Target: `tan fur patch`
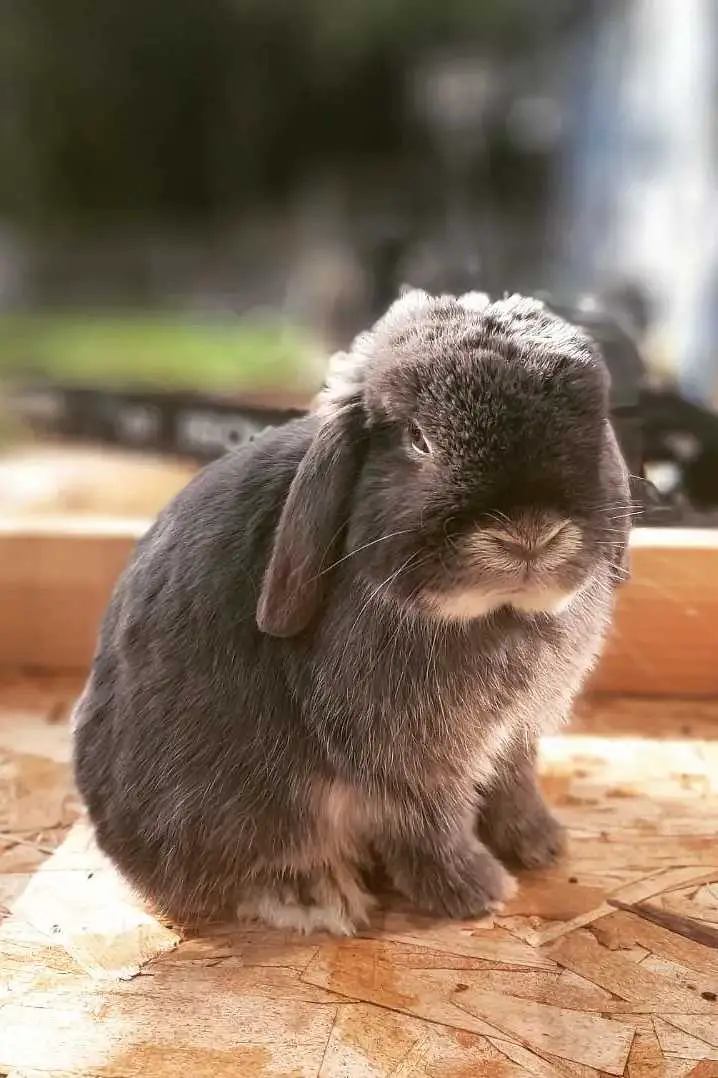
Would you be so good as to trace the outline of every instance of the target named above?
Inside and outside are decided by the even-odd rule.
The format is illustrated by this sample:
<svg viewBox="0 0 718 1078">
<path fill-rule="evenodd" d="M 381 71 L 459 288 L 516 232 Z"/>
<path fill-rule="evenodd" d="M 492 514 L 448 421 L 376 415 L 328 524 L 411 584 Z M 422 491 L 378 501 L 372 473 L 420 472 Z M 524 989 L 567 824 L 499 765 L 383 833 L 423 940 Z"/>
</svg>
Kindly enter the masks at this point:
<svg viewBox="0 0 718 1078">
<path fill-rule="evenodd" d="M 352 936 L 356 934 L 357 926 L 348 915 L 338 895 L 330 897 L 325 905 L 302 905 L 295 901 L 282 901 L 278 896 L 268 893 L 259 897 L 256 903 L 247 902 L 237 909 L 238 920 L 258 920 L 267 925 L 285 931 L 293 931 L 302 934 L 311 934 L 315 932 L 326 932 L 335 936 Z"/>
</svg>

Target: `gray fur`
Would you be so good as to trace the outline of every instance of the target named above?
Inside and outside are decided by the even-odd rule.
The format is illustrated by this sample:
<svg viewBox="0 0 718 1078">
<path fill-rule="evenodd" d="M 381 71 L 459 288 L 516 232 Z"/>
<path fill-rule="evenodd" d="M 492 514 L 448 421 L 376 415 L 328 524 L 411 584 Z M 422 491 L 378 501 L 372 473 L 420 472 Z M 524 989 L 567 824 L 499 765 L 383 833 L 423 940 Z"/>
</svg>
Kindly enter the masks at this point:
<svg viewBox="0 0 718 1078">
<path fill-rule="evenodd" d="M 560 833 L 537 791 L 534 766 L 537 737 L 567 719 L 575 695 L 599 653 L 610 619 L 616 585 L 624 578 L 630 519 L 628 479 L 607 419 L 607 374 L 589 339 L 534 300 L 436 297 L 410 291 L 355 345 L 329 381 L 317 414 L 272 431 L 204 469 L 168 506 L 138 547 L 109 604 L 90 677 L 76 714 L 75 767 L 101 847 L 159 911 L 183 923 L 247 912 L 284 926 L 352 933 L 369 909 L 360 871 L 377 856 L 398 888 L 420 907 L 446 916 L 471 916 L 497 906 L 511 891 L 511 880 L 497 859 L 532 866 L 548 863 L 561 849 Z M 516 561 L 520 544 L 551 531 L 567 523 L 550 550 Z M 434 455 L 416 452 L 413 423 L 424 432 Z"/>
</svg>

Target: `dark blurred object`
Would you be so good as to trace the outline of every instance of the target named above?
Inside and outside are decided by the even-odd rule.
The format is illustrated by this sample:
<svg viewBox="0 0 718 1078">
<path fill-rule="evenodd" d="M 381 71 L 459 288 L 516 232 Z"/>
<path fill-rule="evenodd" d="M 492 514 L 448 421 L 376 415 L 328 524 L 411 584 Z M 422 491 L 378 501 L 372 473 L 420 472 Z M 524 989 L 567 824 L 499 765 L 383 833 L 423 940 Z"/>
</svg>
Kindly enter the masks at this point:
<svg viewBox="0 0 718 1078">
<path fill-rule="evenodd" d="M 417 4 L 411 0 L 337 5 L 331 0 L 295 4 L 262 0 L 148 0 L 140 6 L 114 0 L 89 5 L 83 0 L 6 0 L 0 7 L 0 240 L 12 255 L 10 273 L 0 264 L 0 305 L 13 308 L 250 310 L 281 307 L 287 282 L 282 271 L 296 256 L 300 193 L 311 190 L 321 217 L 321 194 L 328 177 L 344 205 L 326 238 L 319 223 L 307 229 L 306 246 L 345 244 L 362 264 L 371 263 L 375 232 L 367 223 L 377 205 L 391 205 L 396 227 L 423 246 L 445 245 L 426 280 L 410 271 L 395 282 L 455 288 L 455 267 L 501 279 L 509 273 L 528 278 L 545 264 L 547 224 L 552 212 L 555 141 L 535 139 L 549 114 L 562 109 L 556 77 L 571 50 L 576 27 L 589 17 L 598 0 L 481 0 Z M 367 323 L 342 296 L 334 316 L 342 336 Z"/>
<path fill-rule="evenodd" d="M 694 524 L 716 526 L 718 509 L 718 416 L 709 410 L 686 400 L 675 387 L 655 388 L 649 384 L 645 365 L 635 338 L 646 330 L 650 317 L 648 300 L 639 289 L 624 286 L 603 294 L 600 303 L 587 300 L 571 305 L 550 304 L 558 313 L 587 330 L 600 347 L 612 377 L 612 396 L 611 409 L 614 428 L 632 476 L 636 500 L 642 512 L 641 523 L 661 526 Z M 671 477 L 658 487 L 650 479 L 657 475 Z M 627 328 L 633 324 L 635 336 Z"/>
<path fill-rule="evenodd" d="M 611 374 L 611 412 L 615 431 L 630 472 L 637 477 L 644 477 L 644 453 L 642 404 L 646 389 L 647 371 L 635 340 L 616 318 L 590 301 L 564 305 L 548 301 L 551 307 L 569 321 L 584 328 L 597 343 Z"/>
<path fill-rule="evenodd" d="M 280 425 L 304 413 L 305 409 L 273 406 L 194 393 L 169 393 L 146 391 L 119 392 L 99 388 L 38 384 L 11 395 L 11 403 L 16 413 L 36 432 L 66 440 L 115 445 L 136 450 L 157 452 L 205 463 L 222 455 L 230 449 L 248 442 L 267 427 Z"/>
<path fill-rule="evenodd" d="M 589 5 L 575 0 L 483 0 L 478 5 L 455 0 L 423 5 L 404 0 L 338 5 L 332 0 L 315 0 L 308 4 L 268 3 L 263 0 L 147 0 L 141 5 L 114 0 L 89 5 L 83 0 L 8 0 L 0 6 L 0 153 L 0 207 L 12 220 L 67 228 L 102 223 L 223 222 L 264 205 L 281 203 L 303 178 L 330 160 L 350 174 L 361 160 L 389 161 L 402 153 L 404 129 L 402 107 L 407 59 L 430 48 L 478 39 L 509 56 L 526 53 L 570 22 Z"/>
<path fill-rule="evenodd" d="M 700 511 L 718 511 L 718 415 L 681 397 L 675 388 L 647 390 L 642 408 L 646 459 L 650 462 L 674 465 L 676 480 L 666 493 L 673 498 L 683 495 L 694 508 Z"/>
<path fill-rule="evenodd" d="M 648 330 L 653 317 L 653 311 L 650 299 L 645 289 L 640 285 L 631 281 L 622 281 L 614 284 L 605 289 L 601 294 L 602 306 L 623 323 L 626 328 L 639 341 L 644 337 Z"/>
</svg>

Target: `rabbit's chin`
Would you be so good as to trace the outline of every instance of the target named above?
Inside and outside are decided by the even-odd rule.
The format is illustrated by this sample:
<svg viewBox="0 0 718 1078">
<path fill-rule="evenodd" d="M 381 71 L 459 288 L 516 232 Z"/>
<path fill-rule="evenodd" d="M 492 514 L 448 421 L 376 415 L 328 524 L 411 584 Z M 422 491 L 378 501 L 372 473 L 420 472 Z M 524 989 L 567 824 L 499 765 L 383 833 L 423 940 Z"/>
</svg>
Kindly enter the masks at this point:
<svg viewBox="0 0 718 1078">
<path fill-rule="evenodd" d="M 492 591 L 479 588 L 468 588 L 442 594 L 436 592 L 430 596 L 430 605 L 433 613 L 448 620 L 457 621 L 475 620 L 489 615 L 498 609 L 506 607 L 525 613 L 557 616 L 567 610 L 577 594 L 577 589 L 568 591 L 558 588 L 544 587 L 511 592 Z"/>
</svg>

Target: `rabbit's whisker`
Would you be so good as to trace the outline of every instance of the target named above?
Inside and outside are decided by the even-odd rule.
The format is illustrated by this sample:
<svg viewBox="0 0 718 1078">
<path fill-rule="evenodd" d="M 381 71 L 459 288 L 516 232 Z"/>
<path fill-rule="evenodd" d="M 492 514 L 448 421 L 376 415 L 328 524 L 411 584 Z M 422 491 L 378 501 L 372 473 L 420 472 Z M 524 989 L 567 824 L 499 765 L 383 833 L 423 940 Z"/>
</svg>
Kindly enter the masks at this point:
<svg viewBox="0 0 718 1078">
<path fill-rule="evenodd" d="M 413 529 L 402 529 L 370 541 L 349 552 L 341 557 L 325 568 L 312 579 L 315 580 L 329 572 L 339 565 L 363 551 L 383 542 L 401 535 L 410 534 Z"/>
<path fill-rule="evenodd" d="M 391 573 L 373 589 L 369 596 L 363 604 L 347 636 L 351 637 L 364 612 L 367 608 L 383 589 L 392 584 L 419 554 L 418 551 L 411 555 L 399 568 Z"/>
</svg>

